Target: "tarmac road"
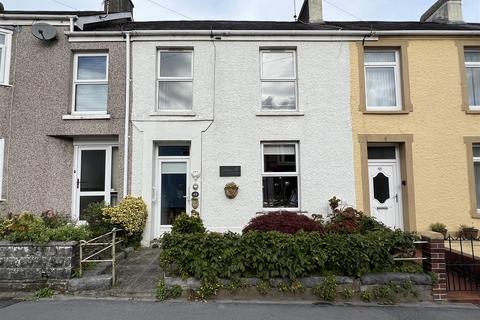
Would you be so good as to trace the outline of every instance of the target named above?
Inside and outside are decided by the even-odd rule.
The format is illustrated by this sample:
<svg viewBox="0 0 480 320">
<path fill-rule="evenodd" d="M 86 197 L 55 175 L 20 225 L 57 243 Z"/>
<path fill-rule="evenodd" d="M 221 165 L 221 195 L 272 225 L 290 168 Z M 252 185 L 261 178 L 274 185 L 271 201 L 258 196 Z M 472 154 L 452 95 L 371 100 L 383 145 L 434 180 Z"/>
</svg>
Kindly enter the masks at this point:
<svg viewBox="0 0 480 320">
<path fill-rule="evenodd" d="M 363 320 L 412 320 L 416 319 L 427 320 L 480 320 L 480 308 L 475 306 L 435 305 L 391 306 L 347 306 L 277 303 L 273 304 L 263 303 L 229 303 L 211 302 L 207 303 L 183 302 L 169 302 L 163 303 L 150 301 L 78 299 L 58 300 L 47 300 L 18 302 L 8 301 L 0 301 L 0 320 L 55 320 L 59 319 L 72 320 L 125 320 L 129 319 L 140 320 L 166 320 L 187 319 L 210 320 L 260 320 L 267 319 L 284 320 L 303 319 L 342 320 L 346 319 Z"/>
</svg>

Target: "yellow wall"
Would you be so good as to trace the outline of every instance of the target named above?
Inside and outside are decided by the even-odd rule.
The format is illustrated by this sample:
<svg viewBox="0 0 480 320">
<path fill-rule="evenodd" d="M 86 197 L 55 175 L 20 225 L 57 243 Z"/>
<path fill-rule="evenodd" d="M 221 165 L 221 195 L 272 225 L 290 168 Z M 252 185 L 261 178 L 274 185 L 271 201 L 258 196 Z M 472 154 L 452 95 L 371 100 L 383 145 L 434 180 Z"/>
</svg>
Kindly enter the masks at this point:
<svg viewBox="0 0 480 320">
<path fill-rule="evenodd" d="M 357 134 L 413 134 L 413 161 L 416 225 L 417 231 L 427 231 L 432 222 L 444 222 L 450 231 L 456 231 L 460 224 L 474 225 L 480 228 L 480 220 L 471 218 L 470 209 L 470 198 L 467 169 L 468 164 L 464 136 L 480 136 L 480 114 L 467 114 L 462 109 L 462 97 L 460 61 L 458 48 L 454 39 L 435 39 L 417 38 L 409 41 L 408 54 L 411 99 L 413 104 L 413 112 L 406 114 L 364 114 L 359 110 L 360 88 L 358 58 L 358 44 L 351 44 L 352 102 L 353 136 L 354 144 L 357 206 L 368 213 L 369 209 L 363 207 L 363 193 L 369 190 L 362 190 L 360 151 Z"/>
</svg>

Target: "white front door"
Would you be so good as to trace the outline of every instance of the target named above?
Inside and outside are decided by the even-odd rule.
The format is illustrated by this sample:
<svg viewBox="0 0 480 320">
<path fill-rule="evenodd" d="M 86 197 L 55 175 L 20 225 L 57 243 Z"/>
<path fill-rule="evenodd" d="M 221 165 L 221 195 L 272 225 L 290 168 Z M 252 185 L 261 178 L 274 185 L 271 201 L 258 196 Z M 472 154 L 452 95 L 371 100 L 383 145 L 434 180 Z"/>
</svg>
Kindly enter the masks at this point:
<svg viewBox="0 0 480 320">
<path fill-rule="evenodd" d="M 395 229 L 403 229 L 404 225 L 403 218 L 402 204 L 401 181 L 400 170 L 398 160 L 398 151 L 395 151 L 395 159 L 369 159 L 368 164 L 369 187 L 370 201 L 370 212 L 372 216 L 389 227 Z"/>
<path fill-rule="evenodd" d="M 112 153 L 116 151 L 117 146 L 107 145 L 83 145 L 75 147 L 75 164 L 73 180 L 73 217 L 77 220 L 84 220 L 81 213 L 92 203 L 106 202 L 106 204 L 110 204 L 112 193 L 116 195 L 114 184 L 112 180 Z"/>
</svg>

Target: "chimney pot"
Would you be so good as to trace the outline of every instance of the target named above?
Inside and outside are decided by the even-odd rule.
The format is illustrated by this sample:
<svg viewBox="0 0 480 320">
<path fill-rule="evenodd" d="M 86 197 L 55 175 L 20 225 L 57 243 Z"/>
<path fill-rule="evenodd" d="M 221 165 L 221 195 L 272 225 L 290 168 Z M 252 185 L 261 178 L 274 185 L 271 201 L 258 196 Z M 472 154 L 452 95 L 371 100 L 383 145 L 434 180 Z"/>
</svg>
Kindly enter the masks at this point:
<svg viewBox="0 0 480 320">
<path fill-rule="evenodd" d="M 462 4 L 462 0 L 439 0 L 431 6 L 422 16 L 420 20 L 422 22 L 450 23 L 463 23 Z"/>
<path fill-rule="evenodd" d="M 4 4 L 3 6 L 2 2 L 0 2 L 0 12 L 4 11 L 5 9 L 4 8 Z"/>
<path fill-rule="evenodd" d="M 304 2 L 298 18 L 298 20 L 299 20 L 306 23 L 322 23 L 324 22 L 323 17 L 322 0 L 304 0 Z"/>
<path fill-rule="evenodd" d="M 133 13 L 133 10 L 134 6 L 132 0 L 104 0 L 104 11 L 110 13 L 130 12 Z"/>
</svg>

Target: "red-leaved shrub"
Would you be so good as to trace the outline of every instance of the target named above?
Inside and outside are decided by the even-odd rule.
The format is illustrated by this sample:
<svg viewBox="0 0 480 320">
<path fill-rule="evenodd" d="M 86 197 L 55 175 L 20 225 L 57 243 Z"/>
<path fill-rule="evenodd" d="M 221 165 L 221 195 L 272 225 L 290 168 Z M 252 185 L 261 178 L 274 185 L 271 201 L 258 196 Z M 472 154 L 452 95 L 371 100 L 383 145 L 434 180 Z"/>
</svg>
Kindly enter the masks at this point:
<svg viewBox="0 0 480 320">
<path fill-rule="evenodd" d="M 323 227 L 320 223 L 304 215 L 290 212 L 273 212 L 258 216 L 252 219 L 249 223 L 243 230 L 244 233 L 251 231 L 261 231 L 265 232 L 270 231 L 276 231 L 288 234 L 294 234 L 300 231 L 309 232 L 317 232 L 322 233 L 324 232 Z"/>
</svg>

